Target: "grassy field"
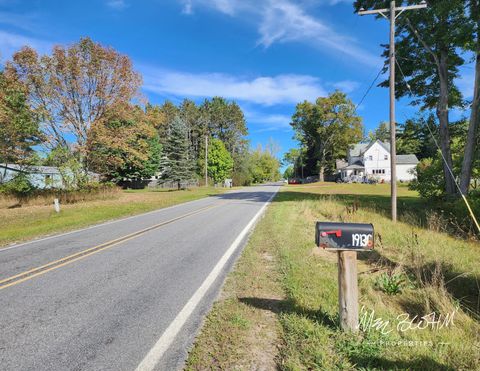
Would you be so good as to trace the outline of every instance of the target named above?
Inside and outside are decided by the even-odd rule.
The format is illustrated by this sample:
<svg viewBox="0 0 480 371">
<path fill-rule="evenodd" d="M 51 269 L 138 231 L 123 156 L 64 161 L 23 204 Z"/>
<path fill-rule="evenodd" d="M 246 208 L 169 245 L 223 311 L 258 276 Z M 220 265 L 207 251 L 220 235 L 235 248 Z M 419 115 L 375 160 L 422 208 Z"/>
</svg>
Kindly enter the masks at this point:
<svg viewBox="0 0 480 371">
<path fill-rule="evenodd" d="M 441 217 L 429 211 L 430 207 L 405 187 L 399 188 L 399 213 L 401 222 L 394 224 L 389 220 L 389 185 L 317 184 L 283 187 L 259 223 L 234 271 L 228 278 L 222 294 L 210 313 L 185 366 L 190 370 L 220 369 L 349 370 L 471 370 L 480 369 L 480 243 L 451 237 L 442 231 Z M 341 333 L 338 326 L 337 271 L 336 253 L 319 250 L 314 245 L 314 223 L 318 220 L 327 220 L 374 223 L 376 233 L 376 251 L 359 253 L 359 301 L 363 320 L 358 334 Z M 366 319 L 376 320 L 376 327 Z"/>
<path fill-rule="evenodd" d="M 164 190 L 153 191 L 145 190 L 127 190 L 109 194 L 103 199 L 62 205 L 60 214 L 55 212 L 52 205 L 33 205 L 16 208 L 0 207 L 0 246 L 13 242 L 20 241 L 39 236 L 62 232 L 83 227 L 108 220 L 137 214 L 193 200 L 223 192 L 224 188 L 201 187 L 193 189 L 176 191 Z"/>
</svg>

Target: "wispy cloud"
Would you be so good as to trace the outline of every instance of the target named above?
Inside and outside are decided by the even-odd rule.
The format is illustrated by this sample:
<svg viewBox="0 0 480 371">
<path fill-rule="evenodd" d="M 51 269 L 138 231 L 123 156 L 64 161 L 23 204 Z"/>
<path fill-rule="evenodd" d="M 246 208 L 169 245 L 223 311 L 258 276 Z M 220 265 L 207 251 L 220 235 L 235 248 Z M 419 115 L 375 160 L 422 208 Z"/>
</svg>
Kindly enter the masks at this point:
<svg viewBox="0 0 480 371">
<path fill-rule="evenodd" d="M 320 96 L 326 96 L 325 91 L 317 78 L 307 75 L 297 75 L 285 74 L 273 76 L 263 76 L 251 78 L 241 77 L 220 73 L 205 73 L 195 74 L 146 66 L 141 66 L 140 70 L 144 77 L 144 89 L 148 91 L 162 95 L 170 95 L 186 97 L 207 97 L 220 96 L 241 101 L 265 105 L 286 104 L 296 103 L 303 100 L 313 100 Z"/>
<path fill-rule="evenodd" d="M 356 90 L 360 85 L 358 82 L 350 80 L 343 80 L 345 81 L 340 81 L 332 84 L 332 86 L 336 89 L 340 90 L 345 93 L 350 93 Z"/>
<path fill-rule="evenodd" d="M 109 7 L 115 10 L 122 10 L 129 6 L 128 5 L 125 0 L 108 0 L 106 3 L 108 7 Z"/>
<path fill-rule="evenodd" d="M 38 28 L 36 23 L 38 16 L 35 14 L 21 14 L 9 12 L 0 11 L 0 25 L 7 25 L 12 26 L 19 29 L 24 30 L 31 32 L 36 30 Z"/>
<path fill-rule="evenodd" d="M 193 13 L 193 5 L 191 0 L 184 0 L 183 3 L 182 13 L 188 15 L 194 14 Z"/>
<path fill-rule="evenodd" d="M 240 17 L 251 20 L 256 24 L 259 35 L 258 44 L 267 48 L 276 43 L 298 42 L 307 43 L 323 51 L 348 56 L 365 65 L 376 67 L 379 63 L 379 58 L 365 50 L 355 38 L 338 32 L 333 26 L 324 21 L 309 14 L 302 3 L 288 0 L 245 0 L 241 1 L 235 0 L 188 0 L 190 13 L 194 6 L 207 7 L 231 16 Z M 345 0 L 332 0 L 332 5 Z"/>
<path fill-rule="evenodd" d="M 48 41 L 42 40 L 4 31 L 0 31 L 0 44 L 1 56 L 2 60 L 8 59 L 17 51 L 24 46 L 30 46 L 37 50 L 40 53 L 44 53 L 51 49 L 53 43 Z"/>
<path fill-rule="evenodd" d="M 252 109 L 245 105 L 241 105 L 242 110 L 245 116 L 246 120 L 249 124 L 253 124 L 254 129 L 253 132 L 280 131 L 290 131 L 291 129 L 290 125 L 291 117 L 287 115 L 283 114 L 279 114 L 268 112 L 270 111 L 264 112 L 260 111 L 257 109 Z"/>
</svg>

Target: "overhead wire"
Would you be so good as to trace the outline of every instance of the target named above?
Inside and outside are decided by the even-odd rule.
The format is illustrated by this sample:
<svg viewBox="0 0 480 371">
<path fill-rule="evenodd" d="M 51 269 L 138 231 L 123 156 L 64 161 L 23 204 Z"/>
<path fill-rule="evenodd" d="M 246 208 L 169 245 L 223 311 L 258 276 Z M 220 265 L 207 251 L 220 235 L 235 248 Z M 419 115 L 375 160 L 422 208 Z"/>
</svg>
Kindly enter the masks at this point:
<svg viewBox="0 0 480 371">
<path fill-rule="evenodd" d="M 378 79 L 382 73 L 385 67 L 385 63 L 381 68 L 378 73 L 375 77 L 372 82 L 369 86 L 360 100 L 355 107 L 355 112 L 358 108 L 363 102 L 366 97 L 369 93 L 373 87 L 375 83 Z"/>
</svg>

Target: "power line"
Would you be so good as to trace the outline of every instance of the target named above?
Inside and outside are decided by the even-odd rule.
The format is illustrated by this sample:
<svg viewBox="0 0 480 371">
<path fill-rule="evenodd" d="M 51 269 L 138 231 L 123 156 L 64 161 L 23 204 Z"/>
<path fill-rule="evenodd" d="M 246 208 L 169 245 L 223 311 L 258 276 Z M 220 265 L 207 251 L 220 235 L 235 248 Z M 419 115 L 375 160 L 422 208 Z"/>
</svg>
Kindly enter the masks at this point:
<svg viewBox="0 0 480 371">
<path fill-rule="evenodd" d="M 355 112 L 358 108 L 363 102 L 366 97 L 369 93 L 380 76 L 385 67 L 385 64 L 384 64 L 372 82 L 369 86 L 364 94 L 357 105 L 356 105 L 355 110 Z"/>
</svg>

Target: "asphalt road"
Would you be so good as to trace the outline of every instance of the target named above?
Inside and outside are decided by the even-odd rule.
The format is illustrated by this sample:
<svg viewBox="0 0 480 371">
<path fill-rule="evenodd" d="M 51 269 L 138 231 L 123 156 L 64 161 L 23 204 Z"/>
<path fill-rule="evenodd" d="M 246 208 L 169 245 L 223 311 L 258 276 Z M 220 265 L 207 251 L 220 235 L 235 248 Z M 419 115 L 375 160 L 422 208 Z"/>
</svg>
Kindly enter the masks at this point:
<svg viewBox="0 0 480 371">
<path fill-rule="evenodd" d="M 247 232 L 278 189 L 278 184 L 253 187 L 199 200 L 66 234 L 11 247 L 0 251 L 0 370 L 173 370 L 182 368 L 189 349 L 204 317 L 218 293 L 225 277 L 245 243 Z"/>
</svg>

